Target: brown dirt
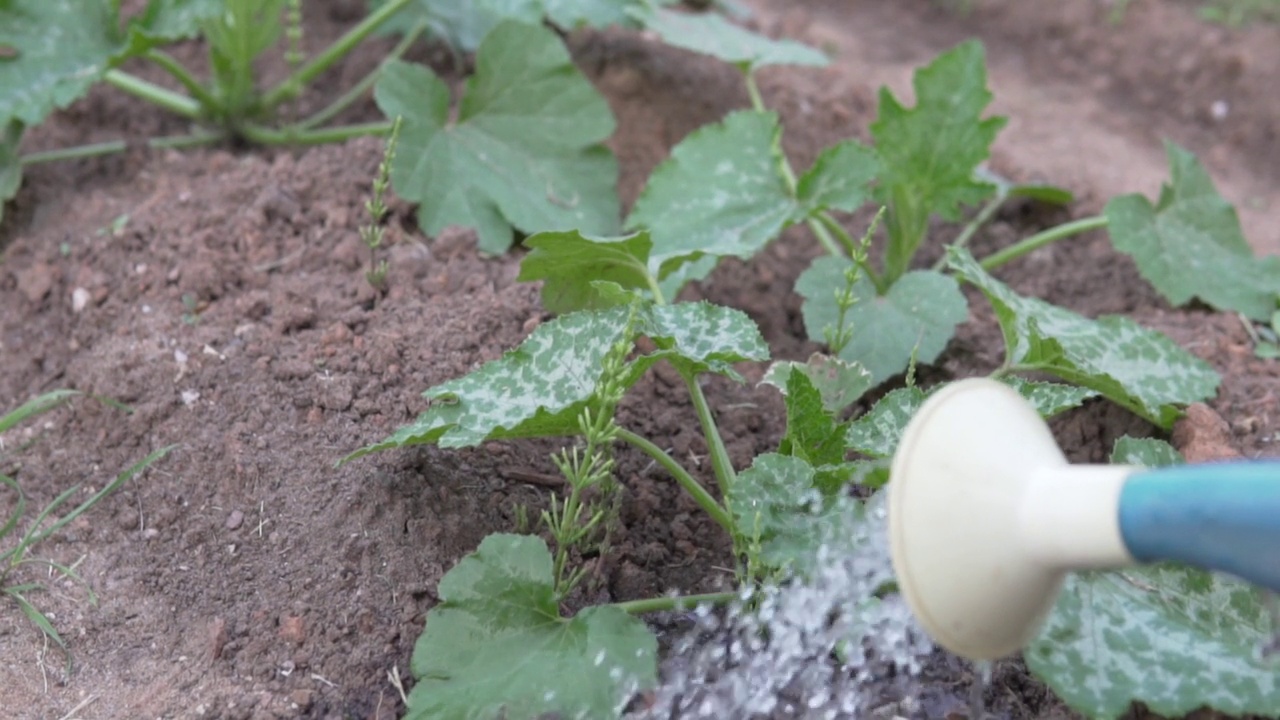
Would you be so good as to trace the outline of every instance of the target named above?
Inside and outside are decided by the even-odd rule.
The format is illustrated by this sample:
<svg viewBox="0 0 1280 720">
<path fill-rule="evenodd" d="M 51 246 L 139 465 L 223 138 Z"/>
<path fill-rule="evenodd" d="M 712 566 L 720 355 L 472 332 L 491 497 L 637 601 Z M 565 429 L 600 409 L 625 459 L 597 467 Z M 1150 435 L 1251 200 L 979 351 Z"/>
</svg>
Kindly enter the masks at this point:
<svg viewBox="0 0 1280 720">
<path fill-rule="evenodd" d="M 406 206 L 395 209 L 390 294 L 378 299 L 364 281 L 358 225 L 381 145 L 366 140 L 290 153 L 220 149 L 150 153 L 32 168 L 0 231 L 0 408 L 9 409 L 36 393 L 67 386 L 117 399 L 134 407 L 131 415 L 84 399 L 47 417 L 17 476 L 37 506 L 78 481 L 83 495 L 156 447 L 181 442 L 180 449 L 41 549 L 51 559 L 73 563 L 101 597 L 94 608 L 77 587 L 55 581 L 37 598 L 76 653 L 76 673 L 64 677 L 61 658 L 11 606 L 0 612 L 0 715 L 24 718 L 60 717 L 85 702 L 77 717 L 392 718 L 402 709 L 387 671 L 407 672 L 408 658 L 442 574 L 487 533 L 514 529 L 517 504 L 543 507 L 549 489 L 518 478 L 551 471 L 552 443 L 505 443 L 457 453 L 425 449 L 388 453 L 335 469 L 332 461 L 409 420 L 424 407 L 419 392 L 498 356 L 545 318 L 534 288 L 514 284 L 518 257 L 479 258 L 470 232 L 421 238 Z M 1105 24 L 1106 4 L 1084 0 L 1031 9 L 1018 2 L 978 2 L 967 18 L 926 2 L 812 0 L 795 4 L 757 2 L 761 27 L 836 49 L 838 63 L 824 70 L 769 70 L 761 80 L 766 100 L 785 115 L 787 148 L 799 165 L 839 138 L 866 135 L 879 83 L 905 89 L 910 70 L 965 36 L 986 40 L 999 112 L 1012 116 L 994 161 L 1004 174 L 1065 184 L 1082 198 L 1068 213 L 1022 204 L 1006 209 L 973 244 L 982 253 L 1061 220 L 1094 212 L 1113 193 L 1154 190 L 1165 173 L 1158 137 L 1173 137 L 1205 158 L 1261 251 L 1280 252 L 1277 213 L 1280 35 L 1274 27 L 1234 31 L 1205 27 L 1181 6 L 1138 0 L 1118 28 Z M 1235 317 L 1168 308 L 1100 234 L 1056 245 L 1003 269 L 1000 276 L 1016 288 L 1088 314 L 1124 313 L 1165 332 L 1224 373 L 1222 391 L 1177 438 L 1187 451 L 1277 455 L 1280 363 L 1253 358 L 1246 333 Z M 573 38 L 579 62 L 609 98 L 621 124 L 612 144 L 621 159 L 623 197 L 632 200 L 650 169 L 689 131 L 747 102 L 733 70 L 623 32 Z M 615 559 L 598 567 L 599 599 L 631 599 L 671 588 L 697 593 L 721 586 L 729 549 L 711 522 L 643 458 L 623 450 L 618 471 L 626 491 Z M 808 356 L 793 281 L 818 249 L 798 230 L 751 263 L 730 262 L 691 293 L 749 311 L 779 358 Z M 181 130 L 181 125 L 103 87 L 31 134 L 29 150 Z M 660 370 L 639 384 L 621 409 L 621 423 L 657 440 L 705 478 L 704 447 L 682 384 Z M 769 390 L 714 381 L 709 390 L 737 465 L 775 446 L 782 429 L 780 402 Z M 1154 429 L 1100 401 L 1053 423 L 1073 461 L 1101 461 L 1116 437 Z M 974 295 L 972 316 L 928 379 L 975 375 L 996 367 L 1000 344 L 989 307 Z M 1056 701 L 1015 663 L 1006 663 L 986 695 L 1005 718 L 1067 717 Z M 332 2 L 308 17 L 307 38 L 313 50 L 351 24 L 362 3 Z M 372 66 L 387 45 L 378 41 L 323 78 L 312 107 Z M 966 697 L 967 671 L 939 656 L 929 671 L 944 695 Z M 344 116 L 350 122 L 377 116 L 367 102 Z M 1207 108 L 1224 98 L 1229 116 L 1216 122 Z M 71 309 L 77 287 L 90 293 L 84 310 Z M 122 213 L 130 218 L 118 236 L 106 229 Z M 417 56 L 447 65 L 446 54 Z"/>
</svg>

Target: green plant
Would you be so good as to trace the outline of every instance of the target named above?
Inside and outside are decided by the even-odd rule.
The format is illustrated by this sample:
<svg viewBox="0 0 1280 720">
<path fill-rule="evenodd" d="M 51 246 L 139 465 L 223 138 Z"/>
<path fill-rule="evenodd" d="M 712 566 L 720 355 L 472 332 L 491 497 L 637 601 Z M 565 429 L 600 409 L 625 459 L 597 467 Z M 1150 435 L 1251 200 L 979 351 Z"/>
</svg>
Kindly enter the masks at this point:
<svg viewBox="0 0 1280 720">
<path fill-rule="evenodd" d="M 123 151 L 127 145 L 120 141 L 21 155 L 18 149 L 24 129 L 39 124 L 52 112 L 83 96 L 100 81 L 195 122 L 199 129 L 186 135 L 148 139 L 151 147 L 181 147 L 208 144 L 234 138 L 265 144 L 332 142 L 359 135 L 386 132 L 387 122 L 337 127 L 320 127 L 365 93 L 377 77 L 376 71 L 310 118 L 280 124 L 275 121 L 283 104 L 297 98 L 309 84 L 392 16 L 409 5 L 411 0 L 393 0 L 379 8 L 309 61 L 303 62 L 301 51 L 301 4 L 295 0 L 150 0 L 134 15 L 124 15 L 120 0 L 13 0 L 0 5 L 0 127 L 0 202 L 17 193 L 23 165 Z M 283 32 L 289 44 L 285 52 L 294 72 L 272 88 L 262 89 L 254 68 L 255 59 L 276 44 Z M 208 46 L 209 79 L 203 82 L 162 48 L 169 43 L 203 36 Z M 143 59 L 167 73 L 183 90 L 174 92 L 121 69 L 131 59 Z M 422 29 L 412 30 L 388 57 L 399 57 L 421 33 Z"/>
<path fill-rule="evenodd" d="M 577 437 L 586 445 L 558 457 L 570 489 L 544 516 L 556 554 L 538 537 L 493 535 L 445 577 L 411 662 L 418 684 L 409 696 L 410 718 L 535 717 L 544 712 L 615 717 L 633 693 L 656 682 L 656 641 L 633 614 L 738 598 L 740 594 L 637 599 L 564 614 L 562 605 L 579 578 L 571 551 L 610 517 L 607 507 L 582 503 L 587 489 L 609 484 L 609 447 L 618 442 L 651 457 L 731 537 L 738 562 L 735 577 L 747 595 L 765 583 L 810 572 L 821 545 L 845 552 L 851 524 L 864 521 L 848 485 L 880 486 L 905 423 L 930 391 L 907 382 L 857 418 L 844 419 L 850 404 L 897 372 L 936 358 L 968 311 L 958 283 L 971 283 L 993 304 L 1005 342 L 1004 363 L 994 372 L 1049 417 L 1100 395 L 1167 429 L 1186 404 L 1211 397 L 1220 381 L 1213 369 L 1163 336 L 1123 318 L 1090 319 L 1012 291 L 989 271 L 1052 242 L 1104 227 L 1156 288 L 1177 304 L 1194 298 L 1252 316 L 1277 305 L 1275 263 L 1251 258 L 1231 210 L 1190 155 L 1170 145 L 1173 178 L 1156 205 L 1135 194 L 1109 202 L 1105 215 L 1050 228 L 979 260 L 964 245 L 1007 199 L 1018 195 L 1068 203 L 1070 195 L 1053 187 L 1012 185 L 983 173 L 980 164 L 1002 121 L 980 119 L 988 100 L 981 45 L 969 42 L 943 55 L 916 76 L 918 105 L 909 111 L 885 92 L 873 149 L 849 139 L 830 147 L 798 175 L 781 149 L 782 124 L 755 86 L 753 69 L 787 54 L 766 43 L 727 41 L 723 55 L 741 69 L 754 106 L 689 134 L 654 171 L 620 233 L 584 206 L 593 188 L 573 183 L 606 175 L 600 142 L 611 120 L 580 82 L 553 36 L 537 28 L 506 21 L 479 42 L 477 69 L 451 125 L 447 91 L 424 68 L 393 66 L 379 83 L 377 98 L 385 113 L 405 116 L 405 160 L 392 163 L 392 182 L 420 201 L 423 226 L 456 223 L 477 227 L 484 251 L 503 251 L 518 231 L 585 218 L 588 226 L 538 231 L 526 239 L 519 281 L 541 281 L 543 305 L 560 316 L 539 326 L 518 348 L 464 376 L 425 391 L 431 406 L 412 424 L 342 460 L 416 443 L 458 448 L 527 437 Z M 725 257 L 751 258 L 788 226 L 806 224 L 827 251 L 797 282 L 810 335 L 838 349 L 838 356 L 774 362 L 765 379 L 784 394 L 788 429 L 779 447 L 738 470 L 731 462 L 700 379 L 710 374 L 740 379 L 733 364 L 768 360 L 769 352 L 752 320 L 732 308 L 673 301 L 682 284 L 705 277 Z M 657 443 L 614 423 L 616 399 L 656 363 L 668 362 L 685 382 L 707 447 L 716 487 L 709 491 Z M 1077 707 L 1105 716 L 1118 698 L 1190 711 L 1190 701 L 1219 702 L 1219 696 L 1144 685 L 1139 673 L 1114 671 L 1105 703 L 1070 687 L 1093 681 L 1061 663 L 1045 662 L 1040 671 Z M 1066 652 L 1084 622 L 1118 633 L 1127 622 L 1156 633 L 1176 606 L 1153 613 L 1129 603 L 1132 613 L 1093 618 L 1065 615 L 1045 646 Z M 884 267 L 872 267 L 867 250 L 835 217 L 883 201 L 888 228 Z M 933 269 L 911 269 L 934 215 L 958 221 L 964 208 L 981 205 Z M 1154 579 L 1162 589 L 1177 583 L 1187 606 L 1204 607 L 1228 587 L 1176 568 Z M 664 39 L 695 44 L 686 16 L 666 16 Z M 1165 670 L 1177 676 L 1199 677 L 1215 660 L 1199 654 Z M 1107 662 L 1120 666 L 1141 649 L 1112 644 Z M 543 109 L 509 124 L 503 102 Z M 1163 259 L 1171 256 L 1210 270 L 1194 279 Z M 1258 708 L 1268 695 L 1243 691 L 1232 708 Z M 504 174 L 505 163 L 533 171 L 534 183 Z M 1205 638 L 1218 626 L 1192 621 L 1185 634 Z M 561 214 L 551 217 L 534 197 L 556 197 Z M 453 195 L 438 174 L 443 169 L 464 180 Z M 702 27 L 711 46 L 727 37 Z M 533 55 L 517 63 L 517 48 Z"/>
<path fill-rule="evenodd" d="M 389 268 L 388 261 L 384 258 L 379 258 L 379 251 L 384 240 L 385 230 L 382 223 L 388 211 L 384 199 L 389 182 L 390 165 L 394 159 L 401 125 L 401 117 L 397 116 L 393 122 L 383 155 L 372 183 L 370 199 L 365 203 L 365 211 L 369 217 L 370 223 L 360 227 L 360 235 L 370 253 L 369 267 L 365 275 L 367 282 L 376 290 L 385 292 L 387 275 Z"/>
<path fill-rule="evenodd" d="M 60 517 L 53 515 L 79 492 L 82 486 L 78 483 L 59 494 L 23 527 L 26 510 L 26 496 L 18 482 L 10 474 L 0 473 L 0 484 L 11 490 L 15 503 L 0 529 L 0 544 L 9 545 L 7 539 L 12 536 L 12 545 L 0 550 L 0 593 L 12 600 L 29 621 L 65 653 L 67 673 L 72 669 L 72 657 L 64 640 L 47 617 L 28 597 L 44 588 L 40 582 L 10 582 L 11 577 L 24 566 L 43 565 L 52 572 L 76 582 L 86 589 L 90 603 L 96 603 L 96 597 L 89 585 L 76 573 L 75 564 L 65 565 L 49 559 L 32 556 L 32 551 L 41 543 L 96 505 L 130 479 L 167 454 L 173 447 L 166 447 L 155 451 L 142 460 L 122 472 L 112 481 Z M 0 417 L 0 434 L 55 408 L 80 394 L 72 391 L 52 391 L 30 401 Z M 0 468 L 9 464 L 0 443 Z"/>
</svg>

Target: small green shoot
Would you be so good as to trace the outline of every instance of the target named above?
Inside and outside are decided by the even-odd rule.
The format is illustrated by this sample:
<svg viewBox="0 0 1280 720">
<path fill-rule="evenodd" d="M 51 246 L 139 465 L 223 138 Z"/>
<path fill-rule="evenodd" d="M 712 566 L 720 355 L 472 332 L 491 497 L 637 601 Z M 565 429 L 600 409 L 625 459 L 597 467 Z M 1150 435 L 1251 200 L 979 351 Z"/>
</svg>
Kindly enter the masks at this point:
<svg viewBox="0 0 1280 720">
<path fill-rule="evenodd" d="M 23 527 L 27 501 L 26 496 L 17 480 L 8 474 L 0 473 L 0 486 L 10 490 L 15 499 L 13 509 L 0 527 L 0 593 L 12 600 L 35 627 L 62 650 L 66 658 L 66 673 L 72 671 L 72 656 L 65 641 L 44 613 L 30 600 L 31 593 L 45 590 L 40 582 L 10 582 L 11 577 L 27 566 L 41 566 L 84 587 L 91 604 L 96 604 L 96 597 L 89 585 L 77 574 L 74 564 L 69 566 L 49 559 L 33 557 L 32 552 L 39 545 L 172 450 L 171 446 L 157 450 L 119 474 L 115 479 L 60 517 L 54 514 L 82 489 L 79 484 L 64 490 Z M 52 410 L 80 394 L 73 391 L 53 391 L 40 396 L 0 417 L 0 433 Z M 3 447 L 0 443 L 0 462 L 7 463 Z"/>
<path fill-rule="evenodd" d="M 367 282 L 377 291 L 385 292 L 387 288 L 388 261 L 378 256 L 384 240 L 385 230 L 383 222 L 388 212 L 384 197 L 388 188 L 390 168 L 394 160 L 401 123 L 401 116 L 396 116 L 387 140 L 383 156 L 372 183 L 370 199 L 366 201 L 364 208 L 369 218 L 369 223 L 360 227 L 360 235 L 370 254 L 369 267 L 365 274 Z"/>
</svg>

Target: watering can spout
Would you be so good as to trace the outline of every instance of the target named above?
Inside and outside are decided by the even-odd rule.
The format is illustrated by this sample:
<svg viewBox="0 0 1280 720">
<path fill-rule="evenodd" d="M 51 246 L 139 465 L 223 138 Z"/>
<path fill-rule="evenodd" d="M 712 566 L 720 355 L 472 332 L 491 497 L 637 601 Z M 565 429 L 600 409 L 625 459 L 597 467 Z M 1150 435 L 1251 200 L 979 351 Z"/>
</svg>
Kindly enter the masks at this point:
<svg viewBox="0 0 1280 720">
<path fill-rule="evenodd" d="M 1151 470 L 1133 466 L 1069 465 L 1042 419 L 1031 405 L 1009 387 L 990 379 L 955 382 L 929 399 L 908 425 L 893 461 L 889 491 L 889 540 L 900 589 L 926 631 L 943 647 L 974 660 L 990 660 L 1016 652 L 1033 639 L 1054 604 L 1067 572 L 1119 568 L 1147 562 L 1173 561 L 1228 573 L 1280 593 L 1280 462 L 1251 462 L 1184 466 Z"/>
</svg>

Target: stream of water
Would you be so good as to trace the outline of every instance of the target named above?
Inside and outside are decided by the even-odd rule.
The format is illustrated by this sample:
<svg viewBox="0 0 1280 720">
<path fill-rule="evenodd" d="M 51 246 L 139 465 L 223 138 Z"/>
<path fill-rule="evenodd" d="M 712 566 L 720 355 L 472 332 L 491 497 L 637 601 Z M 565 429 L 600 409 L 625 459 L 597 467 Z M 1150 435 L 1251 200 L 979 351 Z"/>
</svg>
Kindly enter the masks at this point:
<svg viewBox="0 0 1280 720">
<path fill-rule="evenodd" d="M 898 596 L 877 599 L 873 593 L 893 578 L 886 532 L 886 515 L 881 500 L 872 500 L 864 519 L 841 524 L 847 532 L 857 533 L 854 553 L 820 551 L 819 571 L 808 581 L 767 588 L 756 595 L 751 609 L 744 609 L 746 599 L 723 613 L 704 608 L 695 613 L 695 628 L 675 642 L 653 703 L 640 717 L 645 720 L 672 719 L 758 720 L 780 718 L 831 720 L 866 717 L 875 704 L 883 702 L 884 689 L 916 674 L 933 647 Z"/>
</svg>

